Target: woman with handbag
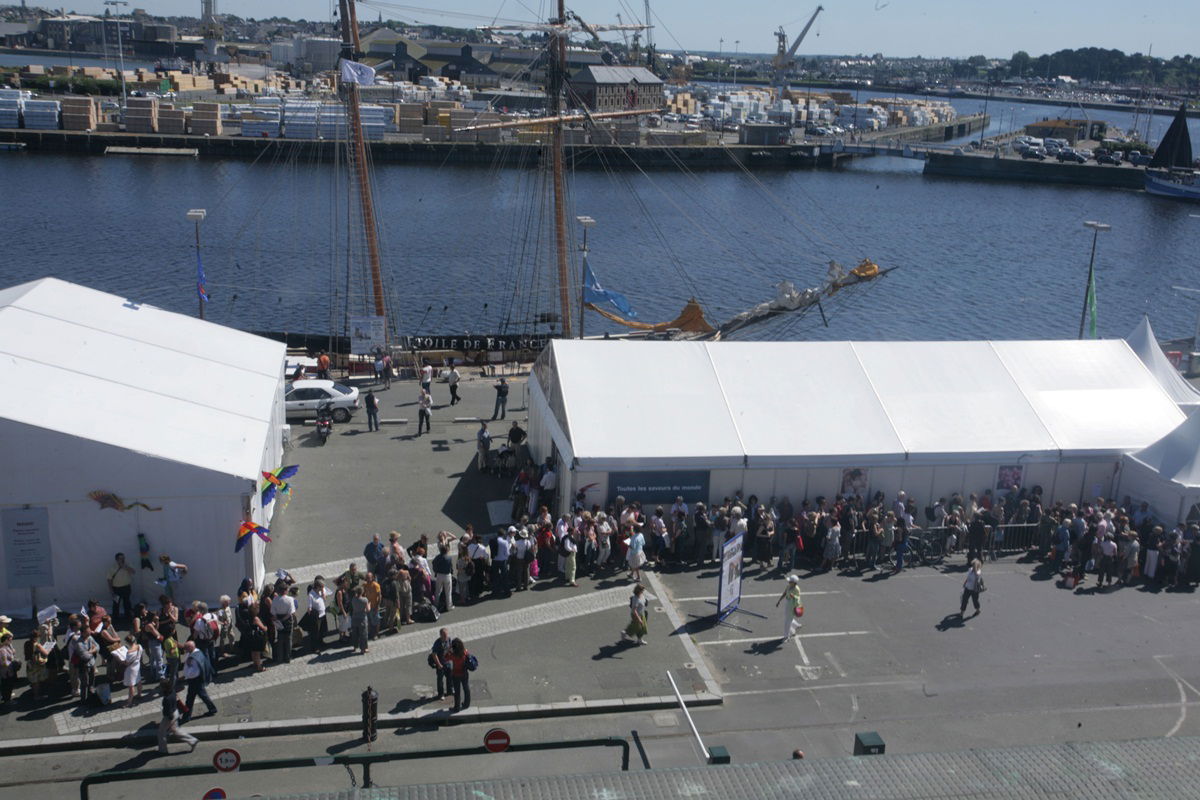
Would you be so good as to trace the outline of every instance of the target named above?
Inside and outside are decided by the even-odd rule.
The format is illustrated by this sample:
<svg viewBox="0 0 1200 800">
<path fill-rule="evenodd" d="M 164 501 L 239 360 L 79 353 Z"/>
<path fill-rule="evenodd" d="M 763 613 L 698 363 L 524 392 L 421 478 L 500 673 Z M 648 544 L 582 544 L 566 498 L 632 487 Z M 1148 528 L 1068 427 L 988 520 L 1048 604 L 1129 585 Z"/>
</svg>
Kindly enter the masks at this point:
<svg viewBox="0 0 1200 800">
<path fill-rule="evenodd" d="M 17 681 L 21 663 L 16 657 L 16 653 L 13 643 L 13 635 L 6 630 L 0 637 L 0 707 L 5 706 L 10 702 Z"/>
<path fill-rule="evenodd" d="M 777 609 L 786 598 L 787 603 L 784 607 L 784 633 L 781 641 L 788 641 L 794 634 L 794 630 L 803 626 L 799 619 L 803 616 L 804 610 L 799 583 L 799 577 L 795 575 L 789 575 L 787 579 L 787 585 L 776 604 Z"/>
<path fill-rule="evenodd" d="M 239 599 L 237 610 L 237 617 L 238 625 L 255 672 L 261 672 L 265 669 L 262 664 L 262 656 L 266 646 L 266 627 L 263 623 L 258 613 L 258 605 L 253 593 L 244 593 Z"/>
<path fill-rule="evenodd" d="M 648 634 L 647 602 L 644 595 L 645 587 L 638 583 L 633 589 L 633 593 L 630 599 L 630 621 L 626 628 L 621 632 L 622 641 L 627 641 L 632 638 L 636 638 L 636 644 L 641 645 L 648 641 Z"/>
<path fill-rule="evenodd" d="M 969 599 L 973 602 L 976 616 L 981 612 L 979 594 L 986 590 L 981 573 L 982 563 L 978 558 L 971 562 L 971 566 L 964 581 L 960 607 L 960 617 L 964 616 Z"/>
</svg>

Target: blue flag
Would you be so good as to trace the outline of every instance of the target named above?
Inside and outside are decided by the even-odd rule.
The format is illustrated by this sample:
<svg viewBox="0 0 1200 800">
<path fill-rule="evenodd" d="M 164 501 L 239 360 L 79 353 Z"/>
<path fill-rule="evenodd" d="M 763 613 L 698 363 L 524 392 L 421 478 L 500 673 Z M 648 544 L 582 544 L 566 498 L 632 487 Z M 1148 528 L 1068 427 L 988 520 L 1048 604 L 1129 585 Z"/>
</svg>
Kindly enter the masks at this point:
<svg viewBox="0 0 1200 800">
<path fill-rule="evenodd" d="M 612 304 L 625 318 L 636 318 L 636 313 L 632 309 L 626 297 L 621 293 L 611 290 L 604 289 L 599 283 L 589 265 L 585 261 L 584 268 L 584 276 L 583 297 L 585 302 L 595 305 Z"/>
<path fill-rule="evenodd" d="M 197 253 L 197 292 L 198 298 L 204 302 L 209 302 L 209 297 L 206 288 L 206 278 L 199 250 Z"/>
</svg>

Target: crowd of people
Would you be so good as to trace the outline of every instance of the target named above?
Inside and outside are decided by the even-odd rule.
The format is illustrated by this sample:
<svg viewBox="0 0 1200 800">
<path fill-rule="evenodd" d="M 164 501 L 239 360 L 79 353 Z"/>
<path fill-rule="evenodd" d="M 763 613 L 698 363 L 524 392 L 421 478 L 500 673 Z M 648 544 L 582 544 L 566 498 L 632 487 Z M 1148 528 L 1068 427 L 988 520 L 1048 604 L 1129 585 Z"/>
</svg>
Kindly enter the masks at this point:
<svg viewBox="0 0 1200 800">
<path fill-rule="evenodd" d="M 7 618 L 0 616 L 0 709 L 7 709 L 23 669 L 31 701 L 68 692 L 82 704 L 105 705 L 124 689 L 127 706 L 143 701 L 143 687 L 157 685 L 164 699 L 187 686 L 174 725 L 189 718 L 197 700 L 216 711 L 204 688 L 220 670 L 242 665 L 256 672 L 334 647 L 367 654 L 373 641 L 417 623 L 433 623 L 459 606 L 510 596 L 547 580 L 575 589 L 581 576 L 611 577 L 623 571 L 637 585 L 646 569 L 675 570 L 719 560 L 725 542 L 742 534 L 744 558 L 766 575 L 790 576 L 797 568 L 857 575 L 881 569 L 901 570 L 930 550 L 970 565 L 961 605 L 978 600 L 983 562 L 1015 550 L 1062 574 L 1065 585 L 1081 590 L 1091 575 L 1101 588 L 1143 580 L 1162 587 L 1200 581 L 1200 530 L 1195 524 L 1159 525 L 1144 503 L 1135 509 L 1103 498 L 1085 505 L 1055 503 L 1047 508 L 1038 488 L 943 498 L 919 511 L 914 500 L 901 491 L 894 498 L 850 496 L 804 500 L 797 508 L 785 497 L 765 503 L 739 492 L 712 507 L 682 499 L 650 509 L 618 496 L 610 505 L 585 508 L 582 495 L 557 516 L 539 498 L 555 497 L 556 478 L 552 464 L 527 463 L 513 482 L 513 523 L 490 533 L 440 531 L 404 546 L 398 533 L 374 537 L 340 576 L 317 576 L 302 587 L 283 569 L 260 587 L 248 579 L 212 608 L 199 599 L 182 608 L 173 599 L 186 584 L 187 567 L 162 556 L 164 591 L 154 608 L 143 602 L 130 608 L 130 569 L 121 553 L 108 573 L 114 614 L 93 599 L 78 613 L 41 623 L 18 652 Z M 644 606 L 635 592 L 625 639 L 646 642 Z M 788 616 L 784 635 L 792 634 L 799 620 Z M 800 607 L 797 593 L 789 613 Z"/>
</svg>

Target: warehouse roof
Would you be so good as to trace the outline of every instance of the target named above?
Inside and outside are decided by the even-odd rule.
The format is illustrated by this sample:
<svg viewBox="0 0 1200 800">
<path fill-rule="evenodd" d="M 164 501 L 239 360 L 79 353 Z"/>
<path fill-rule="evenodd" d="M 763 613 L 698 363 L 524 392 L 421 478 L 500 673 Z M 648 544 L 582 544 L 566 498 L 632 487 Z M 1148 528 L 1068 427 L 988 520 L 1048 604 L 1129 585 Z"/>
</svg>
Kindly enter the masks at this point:
<svg viewBox="0 0 1200 800">
<path fill-rule="evenodd" d="M 0 417 L 245 479 L 257 477 L 279 392 L 285 349 L 284 344 L 53 278 L 46 278 L 0 291 L 0 384 L 14 389 L 0 395 Z"/>
<path fill-rule="evenodd" d="M 771 467 L 837 465 L 851 456 L 859 467 L 910 462 L 982 462 L 1000 457 L 1053 459 L 1060 456 L 1115 455 L 1145 447 L 1176 427 L 1185 416 L 1124 341 L 804 342 L 713 343 L 555 340 L 540 358 L 534 373 L 581 466 L 603 469 L 673 465 Z"/>
<path fill-rule="evenodd" d="M 625 85 L 635 81 L 640 84 L 646 85 L 663 84 L 662 80 L 644 67 L 612 66 L 586 66 L 577 71 L 571 78 L 572 82 L 579 83 L 610 84 L 620 84 Z"/>
</svg>

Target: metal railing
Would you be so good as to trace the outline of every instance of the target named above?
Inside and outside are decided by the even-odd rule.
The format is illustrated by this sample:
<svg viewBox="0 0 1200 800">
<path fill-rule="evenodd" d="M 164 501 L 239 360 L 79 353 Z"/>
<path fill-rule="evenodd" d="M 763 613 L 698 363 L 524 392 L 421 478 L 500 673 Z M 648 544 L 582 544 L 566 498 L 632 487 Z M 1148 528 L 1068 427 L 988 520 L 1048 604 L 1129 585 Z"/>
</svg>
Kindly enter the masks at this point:
<svg viewBox="0 0 1200 800">
<path fill-rule="evenodd" d="M 360 765 L 363 770 L 363 788 L 372 788 L 371 768 L 373 764 L 418 759 L 469 756 L 491 754 L 483 745 L 475 747 L 451 748 L 417 751 L 382 753 L 365 753 L 304 757 L 241 762 L 237 772 L 253 772 L 295 768 L 340 765 L 348 769 Z M 80 800 L 90 800 L 89 790 L 92 786 L 111 783 L 202 775 L 226 775 L 208 763 L 207 765 L 168 767 L 143 770 L 116 770 L 94 773 L 85 777 L 80 784 Z M 559 749 L 573 749 L 599 747 L 621 747 L 621 771 L 629 771 L 631 745 L 627 739 L 620 737 L 599 738 L 518 744 L 510 744 L 504 752 L 511 753 Z"/>
<path fill-rule="evenodd" d="M 994 530 L 985 540 L 982 548 L 985 559 L 1035 549 L 1044 549 L 1048 547 L 1049 529 L 1044 533 L 1041 523 L 1012 523 L 999 526 L 1000 536 Z M 921 561 L 941 561 L 948 553 L 948 543 L 951 532 L 955 537 L 955 553 L 965 554 L 969 551 L 968 532 L 959 529 L 942 526 L 912 528 L 909 534 L 909 547 L 905 562 L 924 549 L 926 556 Z M 849 561 L 859 562 L 866 559 L 872 536 L 865 530 L 858 530 L 852 536 L 842 536 L 842 547 L 839 562 Z M 878 547 L 877 562 L 885 562 L 895 556 L 892 541 L 881 541 Z M 807 549 L 802 553 L 798 551 L 795 556 L 797 563 L 805 560 L 819 562 L 823 561 L 823 553 L 819 549 L 811 552 Z"/>
</svg>

